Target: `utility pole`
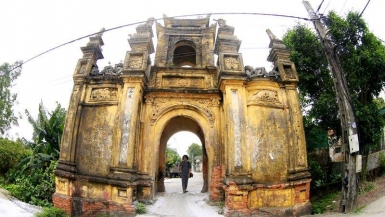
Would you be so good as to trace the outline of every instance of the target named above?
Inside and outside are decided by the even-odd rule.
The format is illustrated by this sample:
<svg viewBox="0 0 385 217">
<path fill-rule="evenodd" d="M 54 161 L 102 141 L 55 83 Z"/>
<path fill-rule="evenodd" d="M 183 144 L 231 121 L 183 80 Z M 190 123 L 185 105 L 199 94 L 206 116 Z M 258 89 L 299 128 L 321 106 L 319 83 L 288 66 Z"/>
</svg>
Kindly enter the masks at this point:
<svg viewBox="0 0 385 217">
<path fill-rule="evenodd" d="M 345 213 L 350 212 L 355 208 L 357 200 L 358 186 L 358 182 L 356 172 L 356 159 L 359 147 L 357 132 L 356 120 L 350 95 L 347 87 L 347 83 L 337 54 L 334 51 L 333 45 L 326 35 L 326 31 L 318 16 L 311 6 L 308 1 L 302 1 L 311 18 L 324 50 L 333 79 L 336 92 L 337 102 L 339 107 L 341 123 L 342 133 L 341 141 L 342 145 L 342 151 L 344 155 L 342 178 L 342 187 L 340 205 L 340 211 Z"/>
</svg>

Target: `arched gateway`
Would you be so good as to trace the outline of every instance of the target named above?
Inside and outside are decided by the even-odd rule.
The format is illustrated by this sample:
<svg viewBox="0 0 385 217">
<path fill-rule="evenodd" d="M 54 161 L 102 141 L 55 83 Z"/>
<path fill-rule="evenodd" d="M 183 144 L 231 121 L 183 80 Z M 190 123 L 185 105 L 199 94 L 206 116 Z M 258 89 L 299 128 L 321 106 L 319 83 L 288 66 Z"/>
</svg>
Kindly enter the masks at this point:
<svg viewBox="0 0 385 217">
<path fill-rule="evenodd" d="M 152 67 L 149 55 L 154 52 L 152 22 L 137 26 L 137 31 L 128 41 L 132 50 L 127 52 L 124 63 L 105 67 L 102 71 L 97 68 L 97 60 L 103 58 L 100 48 L 103 44 L 102 33 L 91 37 L 87 46 L 81 48 L 84 55 L 79 60 L 73 76 L 74 86 L 68 111 L 61 147 L 60 158 L 56 171 L 56 191 L 52 198 L 55 205 L 74 215 L 90 216 L 105 213 L 124 215 L 134 212 L 133 201 L 152 201 L 156 192 L 164 191 L 165 157 L 166 142 L 176 131 L 185 130 L 193 132 L 201 139 L 204 148 L 203 161 L 204 192 L 208 190 L 211 201 L 225 200 L 226 216 L 242 216 L 263 214 L 279 216 L 296 216 L 310 212 L 309 194 L 310 186 L 310 176 L 307 170 L 306 149 L 300 106 L 296 89 L 298 80 L 295 66 L 289 59 L 290 51 L 268 30 L 271 41 L 268 60 L 274 63 L 273 71 L 267 73 L 264 68 L 243 67 L 242 53 L 238 53 L 241 42 L 234 34 L 234 29 L 221 19 L 209 26 L 209 17 L 196 19 L 176 19 L 164 17 L 164 26 L 156 22 L 157 46 L 154 65 Z M 214 65 L 214 55 L 218 55 L 218 62 Z"/>
</svg>

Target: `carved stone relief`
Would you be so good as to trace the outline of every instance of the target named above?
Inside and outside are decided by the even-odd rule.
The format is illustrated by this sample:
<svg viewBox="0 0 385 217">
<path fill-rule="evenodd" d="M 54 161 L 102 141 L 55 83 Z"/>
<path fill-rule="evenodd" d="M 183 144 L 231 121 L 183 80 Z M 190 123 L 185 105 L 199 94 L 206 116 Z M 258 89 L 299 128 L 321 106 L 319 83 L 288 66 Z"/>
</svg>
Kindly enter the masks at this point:
<svg viewBox="0 0 385 217">
<path fill-rule="evenodd" d="M 225 57 L 224 60 L 224 65 L 226 70 L 239 70 L 239 62 L 237 58 L 231 57 Z"/>
<path fill-rule="evenodd" d="M 141 69 L 143 65 L 143 56 L 141 55 L 131 55 L 128 63 L 128 68 L 135 69 Z"/>
<path fill-rule="evenodd" d="M 98 101 L 113 100 L 117 100 L 118 90 L 118 88 L 114 88 L 110 87 L 111 88 L 96 88 L 92 89 L 90 96 L 90 101 Z"/>
<path fill-rule="evenodd" d="M 99 76 L 112 75 L 116 76 L 121 74 L 123 68 L 123 64 L 122 63 L 118 63 L 117 65 L 116 63 L 114 67 L 110 66 L 105 66 L 103 70 L 101 71 L 100 72 L 97 65 L 95 65 L 93 66 L 91 72 L 90 71 L 90 76 Z"/>
<path fill-rule="evenodd" d="M 282 101 L 281 103 L 278 96 L 278 92 L 274 90 L 262 89 L 263 90 L 259 90 L 255 93 L 248 97 L 248 105 L 259 105 L 277 107 L 283 107 Z"/>
<path fill-rule="evenodd" d="M 286 76 L 290 79 L 295 79 L 296 77 L 291 66 L 289 65 L 285 65 L 283 66 Z"/>
<path fill-rule="evenodd" d="M 220 103 L 219 98 L 212 97 L 209 99 L 197 99 L 177 98 L 173 98 L 169 97 L 165 98 L 156 98 L 152 96 L 145 96 L 146 104 L 151 104 L 153 108 L 151 116 L 151 120 L 152 126 L 160 116 L 160 115 L 169 110 L 174 108 L 175 106 L 182 105 L 187 105 L 196 109 L 202 112 L 202 114 L 206 116 L 209 121 L 211 127 L 214 127 L 215 117 L 214 113 L 210 109 L 210 107 L 217 107 Z"/>
<path fill-rule="evenodd" d="M 163 77 L 162 82 L 163 80 L 163 87 L 196 87 L 203 88 L 204 80 L 204 78 L 202 77 L 180 77 Z"/>
</svg>

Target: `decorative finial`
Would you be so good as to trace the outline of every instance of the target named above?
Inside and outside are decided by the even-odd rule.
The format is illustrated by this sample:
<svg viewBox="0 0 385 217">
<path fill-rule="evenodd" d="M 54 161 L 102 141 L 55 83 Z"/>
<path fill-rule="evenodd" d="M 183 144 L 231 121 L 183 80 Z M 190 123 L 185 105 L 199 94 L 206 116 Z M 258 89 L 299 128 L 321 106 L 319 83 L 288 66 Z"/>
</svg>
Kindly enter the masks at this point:
<svg viewBox="0 0 385 217">
<path fill-rule="evenodd" d="M 150 26 L 150 28 L 153 24 L 155 20 L 155 18 L 153 17 L 152 17 L 148 18 L 148 20 L 146 22 L 146 26 Z"/>
<path fill-rule="evenodd" d="M 227 25 L 226 24 L 226 20 L 225 20 L 221 18 L 220 18 L 217 20 L 214 19 L 214 21 L 216 21 L 218 23 L 219 27 L 226 27 Z"/>
<path fill-rule="evenodd" d="M 101 29 L 97 35 L 97 36 L 101 37 L 105 31 L 105 28 L 104 27 L 102 28 Z"/>
<path fill-rule="evenodd" d="M 286 47 L 283 43 L 283 41 L 279 39 L 279 38 L 274 35 L 270 29 L 267 29 L 266 31 L 270 39 L 270 42 L 269 47 L 271 48 L 275 48 L 286 49 Z"/>
<path fill-rule="evenodd" d="M 280 40 L 270 31 L 272 30 L 268 29 L 266 31 L 271 41 L 276 40 Z"/>
</svg>

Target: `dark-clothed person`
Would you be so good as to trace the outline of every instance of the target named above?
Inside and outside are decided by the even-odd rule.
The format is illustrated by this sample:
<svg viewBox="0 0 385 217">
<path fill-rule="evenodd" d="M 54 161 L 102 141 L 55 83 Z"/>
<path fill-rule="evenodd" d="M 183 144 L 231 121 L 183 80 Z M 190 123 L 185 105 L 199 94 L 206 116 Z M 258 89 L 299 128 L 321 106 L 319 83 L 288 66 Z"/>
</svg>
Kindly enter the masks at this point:
<svg viewBox="0 0 385 217">
<path fill-rule="evenodd" d="M 191 170 L 191 164 L 188 160 L 188 156 L 186 155 L 185 154 L 182 158 L 182 161 L 179 166 L 179 170 L 181 173 L 182 185 L 183 193 L 189 192 L 185 189 L 187 189 L 188 181 Z"/>
</svg>

